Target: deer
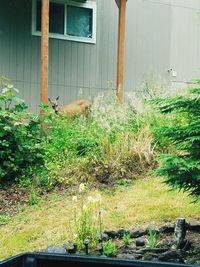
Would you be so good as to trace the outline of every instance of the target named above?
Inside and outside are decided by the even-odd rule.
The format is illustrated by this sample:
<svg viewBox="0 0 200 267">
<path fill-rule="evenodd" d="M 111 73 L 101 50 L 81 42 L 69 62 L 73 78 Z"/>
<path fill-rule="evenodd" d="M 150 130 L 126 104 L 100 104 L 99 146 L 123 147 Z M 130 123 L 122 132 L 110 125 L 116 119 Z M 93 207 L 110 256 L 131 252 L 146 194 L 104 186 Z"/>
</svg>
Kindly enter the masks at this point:
<svg viewBox="0 0 200 267">
<path fill-rule="evenodd" d="M 49 97 L 48 99 L 50 103 L 56 114 L 60 114 L 64 116 L 71 117 L 83 115 L 83 116 L 87 117 L 90 111 L 92 106 L 90 102 L 89 101 L 84 99 L 76 100 L 59 108 L 58 99 L 59 101 L 59 95 L 55 100 L 51 100 Z"/>
</svg>

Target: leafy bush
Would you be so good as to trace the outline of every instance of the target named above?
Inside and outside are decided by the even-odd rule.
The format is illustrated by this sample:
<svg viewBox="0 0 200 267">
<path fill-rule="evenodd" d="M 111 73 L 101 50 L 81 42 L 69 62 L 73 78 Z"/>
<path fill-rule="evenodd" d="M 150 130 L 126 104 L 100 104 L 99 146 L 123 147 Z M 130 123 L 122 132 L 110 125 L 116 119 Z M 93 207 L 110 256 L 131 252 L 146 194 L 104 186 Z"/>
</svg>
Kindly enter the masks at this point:
<svg viewBox="0 0 200 267">
<path fill-rule="evenodd" d="M 42 159 L 43 155 L 42 154 L 41 141 L 39 136 L 40 126 L 39 119 L 31 114 L 26 112 L 24 112 L 27 107 L 24 102 L 15 96 L 17 91 L 9 82 L 6 78 L 2 78 L 2 93 L 0 96 L 1 109 L 0 112 L 0 182 L 4 182 L 13 181 L 17 178 L 24 176 L 32 176 L 34 167 L 41 165 L 43 161 Z"/>
<path fill-rule="evenodd" d="M 165 127 L 160 128 L 159 131 L 165 136 L 170 139 L 174 146 L 174 153 L 168 154 L 163 154 L 163 165 L 159 168 L 158 173 L 167 177 L 166 179 L 166 183 L 173 187 L 185 190 L 196 197 L 200 197 L 200 118 L 199 114 L 200 100 L 200 88 L 198 87 L 190 90 L 188 96 L 183 96 L 171 98 L 164 100 L 158 100 L 157 102 L 161 111 L 164 113 L 170 113 L 177 117 L 177 116 L 182 118 L 182 120 L 174 126 L 169 125 Z M 200 85 L 200 81 L 198 81 L 196 85 Z"/>
<path fill-rule="evenodd" d="M 116 104 L 115 99 L 111 94 L 104 97 L 97 97 L 94 102 L 91 114 L 87 119 L 82 117 L 78 118 L 70 119 L 60 116 L 48 114 L 50 133 L 45 146 L 45 170 L 41 173 L 40 177 L 48 176 L 49 184 L 50 187 L 58 183 L 73 184 L 78 182 L 97 181 L 108 184 L 114 183 L 119 179 L 128 179 L 132 178 L 143 171 L 153 167 L 155 164 L 155 146 L 151 128 L 147 124 L 141 123 L 141 126 L 136 126 L 134 117 L 139 116 L 132 105 L 125 105 L 120 106 Z"/>
</svg>

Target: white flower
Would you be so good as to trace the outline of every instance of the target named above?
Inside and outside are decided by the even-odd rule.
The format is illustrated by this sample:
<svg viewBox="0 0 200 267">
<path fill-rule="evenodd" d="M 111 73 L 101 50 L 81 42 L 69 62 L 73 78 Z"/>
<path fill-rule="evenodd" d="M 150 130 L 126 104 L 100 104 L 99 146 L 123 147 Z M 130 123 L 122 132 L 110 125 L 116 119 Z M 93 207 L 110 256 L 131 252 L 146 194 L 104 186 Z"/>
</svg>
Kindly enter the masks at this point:
<svg viewBox="0 0 200 267">
<path fill-rule="evenodd" d="M 82 182 L 79 186 L 79 193 L 81 193 L 85 191 L 85 189 L 86 189 L 84 184 Z"/>
<path fill-rule="evenodd" d="M 87 210 L 87 207 L 84 203 L 83 208 L 83 210 Z"/>
<path fill-rule="evenodd" d="M 94 198 L 92 196 L 88 196 L 88 202 L 94 202 Z"/>
<path fill-rule="evenodd" d="M 106 213 L 106 211 L 105 210 L 101 208 L 99 211 L 100 215 L 102 215 Z"/>
<path fill-rule="evenodd" d="M 73 202 L 77 202 L 77 196 L 73 196 L 72 199 Z"/>
</svg>

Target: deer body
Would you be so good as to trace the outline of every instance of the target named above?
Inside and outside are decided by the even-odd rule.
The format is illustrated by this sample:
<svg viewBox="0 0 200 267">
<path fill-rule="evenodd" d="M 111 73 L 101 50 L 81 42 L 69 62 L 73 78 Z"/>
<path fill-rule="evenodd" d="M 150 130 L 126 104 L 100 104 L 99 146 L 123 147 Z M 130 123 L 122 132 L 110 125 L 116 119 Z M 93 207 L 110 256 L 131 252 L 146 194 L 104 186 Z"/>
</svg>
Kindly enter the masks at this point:
<svg viewBox="0 0 200 267">
<path fill-rule="evenodd" d="M 49 101 L 56 114 L 60 114 L 68 117 L 79 116 L 81 115 L 86 116 L 88 115 L 91 109 L 91 105 L 92 106 L 90 102 L 84 99 L 78 100 L 76 100 L 70 103 L 63 106 L 64 107 L 59 108 L 58 101 L 59 97 L 57 97 L 56 100 L 51 100 L 49 97 Z"/>
</svg>

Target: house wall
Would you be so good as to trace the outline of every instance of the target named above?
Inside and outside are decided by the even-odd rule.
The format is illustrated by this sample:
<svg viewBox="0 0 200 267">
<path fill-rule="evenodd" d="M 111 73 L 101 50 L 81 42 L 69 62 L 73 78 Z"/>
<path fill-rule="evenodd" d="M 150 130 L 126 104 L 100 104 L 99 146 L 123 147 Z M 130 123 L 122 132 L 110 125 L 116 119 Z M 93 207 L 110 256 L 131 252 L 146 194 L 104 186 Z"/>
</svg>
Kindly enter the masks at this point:
<svg viewBox="0 0 200 267">
<path fill-rule="evenodd" d="M 89 98 L 94 96 L 112 86 L 114 86 L 110 84 L 115 83 L 116 75 L 117 28 L 118 24 L 117 11 L 117 7 L 114 1 L 102 0 L 98 0 L 97 17 L 97 40 L 96 44 L 91 44 L 54 39 L 50 39 L 49 46 L 49 96 L 53 98 L 59 95 L 62 104 L 78 98 Z M 20 91 L 21 96 L 26 100 L 31 110 L 36 110 L 40 100 L 40 37 L 31 35 L 31 0 L 1 0 L 0 17 L 0 75 L 8 76 Z"/>
<path fill-rule="evenodd" d="M 200 0 L 176 0 L 174 5 L 172 0 L 171 1 L 173 5 L 172 14 L 172 25 L 170 43 L 170 67 L 174 72 L 174 78 L 173 76 L 173 72 L 171 73 L 172 89 L 179 88 L 185 86 L 193 86 L 193 80 L 200 77 L 200 26 Z"/>
<path fill-rule="evenodd" d="M 157 83 L 167 86 L 169 90 L 176 91 L 177 88 L 181 88 L 189 86 L 193 86 L 193 80 L 200 77 L 200 0 L 129 0 L 127 3 L 127 19 L 126 52 L 125 79 L 125 86 L 127 90 L 141 91 L 143 88 L 143 82 L 153 80 Z"/>
<path fill-rule="evenodd" d="M 151 80 L 158 80 L 164 83 L 168 83 L 169 79 L 167 70 L 168 70 L 170 58 L 170 37 L 172 24 L 171 15 L 171 7 L 169 6 L 155 4 L 154 1 L 148 0 L 129 0 L 127 3 L 127 19 L 125 63 L 125 84 L 126 90 L 140 92 L 143 90 L 142 86 L 143 82 L 148 82 Z M 163 3 L 166 0 L 162 0 Z"/>
<path fill-rule="evenodd" d="M 200 17 L 199 13 L 200 7 L 200 0 L 127 0 L 127 18 L 125 60 L 125 91 L 130 92 L 143 90 L 141 85 L 144 81 L 148 82 L 152 77 L 160 82 L 172 87 L 179 87 L 199 76 L 200 72 Z M 59 94 L 62 104 L 78 98 L 91 98 L 99 93 L 104 92 L 110 88 L 115 88 L 116 72 L 118 10 L 114 0 L 97 0 L 97 44 L 90 44 L 54 39 L 50 39 L 49 74 L 49 96 L 54 98 Z M 31 35 L 31 0 L 1 0 L 0 17 L 0 75 L 8 76 L 19 90 L 21 95 L 29 105 L 31 110 L 35 111 L 40 101 L 40 37 Z"/>
</svg>

